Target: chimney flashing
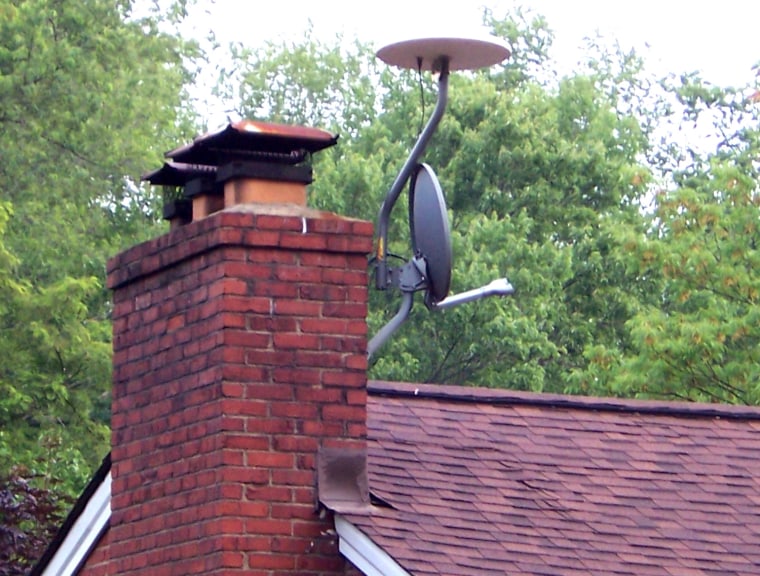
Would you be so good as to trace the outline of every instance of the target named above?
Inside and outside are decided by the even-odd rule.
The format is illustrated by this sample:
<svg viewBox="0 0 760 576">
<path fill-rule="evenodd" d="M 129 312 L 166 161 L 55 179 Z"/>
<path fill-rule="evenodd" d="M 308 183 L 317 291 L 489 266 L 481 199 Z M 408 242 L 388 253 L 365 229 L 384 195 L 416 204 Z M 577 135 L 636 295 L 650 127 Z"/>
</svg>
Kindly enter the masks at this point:
<svg viewBox="0 0 760 576">
<path fill-rule="evenodd" d="M 317 466 L 318 501 L 332 511 L 338 513 L 357 513 L 366 512 L 370 507 L 370 500 L 367 470 L 367 449 L 347 447 L 336 448 L 328 447 L 321 447 L 318 453 Z"/>
</svg>

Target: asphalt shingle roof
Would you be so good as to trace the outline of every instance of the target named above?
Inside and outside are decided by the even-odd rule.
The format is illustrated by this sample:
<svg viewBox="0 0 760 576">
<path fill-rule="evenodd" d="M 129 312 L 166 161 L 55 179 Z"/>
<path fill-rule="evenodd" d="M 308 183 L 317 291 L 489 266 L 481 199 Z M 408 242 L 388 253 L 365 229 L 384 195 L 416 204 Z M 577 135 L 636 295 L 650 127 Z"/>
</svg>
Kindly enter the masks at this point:
<svg viewBox="0 0 760 576">
<path fill-rule="evenodd" d="M 346 517 L 413 575 L 523 574 L 527 575 L 624 574 L 675 576 L 760 574 L 760 408 L 580 398 L 467 388 L 371 382 L 368 401 L 369 475 L 371 492 L 392 507 L 375 506 L 369 515 L 353 514 Z"/>
</svg>

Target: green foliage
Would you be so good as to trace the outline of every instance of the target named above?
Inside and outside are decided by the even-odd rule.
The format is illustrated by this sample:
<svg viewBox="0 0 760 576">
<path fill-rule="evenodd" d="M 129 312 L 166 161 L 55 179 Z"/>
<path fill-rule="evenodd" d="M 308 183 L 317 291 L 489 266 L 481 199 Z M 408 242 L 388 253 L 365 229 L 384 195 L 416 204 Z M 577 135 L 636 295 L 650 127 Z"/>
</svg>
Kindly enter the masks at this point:
<svg viewBox="0 0 760 576">
<path fill-rule="evenodd" d="M 694 400 L 760 404 L 760 272 L 760 232 L 758 226 L 760 207 L 757 186 L 757 173 L 714 157 L 706 177 L 691 180 L 693 186 L 663 195 L 658 204 L 656 234 L 631 244 L 637 274 L 662 275 L 660 301 L 644 308 L 629 323 L 636 346 L 633 353 L 623 360 L 615 385 L 620 392 L 665 395 Z"/>
<path fill-rule="evenodd" d="M 131 2 L 112 0 L 7 0 L 0 4 L 0 113 L 0 198 L 0 472 L 24 464 L 35 477 L 57 480 L 62 491 L 76 495 L 108 449 L 110 406 L 110 297 L 105 287 L 105 262 L 113 253 L 161 231 L 159 194 L 139 184 L 140 173 L 158 162 L 163 152 L 191 134 L 192 118 L 183 106 L 197 48 L 174 35 L 162 31 L 179 19 L 186 3 L 181 1 L 160 15 L 136 16 Z"/>
<path fill-rule="evenodd" d="M 313 37 L 310 28 L 299 43 L 278 44 L 271 42 L 255 51 L 238 44 L 231 46 L 232 67 L 220 69 L 220 81 L 216 90 L 217 94 L 230 104 L 230 109 L 243 117 L 265 119 L 269 121 L 320 126 L 346 134 L 355 134 L 363 127 L 367 126 L 376 109 L 376 95 L 372 80 L 375 67 L 367 46 L 357 43 L 348 48 L 342 48 L 339 37 L 335 44 L 327 45 Z"/>
<path fill-rule="evenodd" d="M 649 395 L 757 403 L 755 362 L 753 249 L 747 249 L 755 207 L 757 131 L 741 91 L 705 85 L 695 74 L 656 80 L 646 75 L 642 58 L 596 39 L 589 41 L 588 58 L 574 75 L 559 79 L 551 74 L 547 51 L 553 36 L 543 17 L 519 10 L 502 18 L 487 10 L 483 21 L 508 42 L 514 55 L 504 64 L 481 72 L 452 76 L 449 108 L 424 159 L 437 170 L 451 211 L 455 260 L 452 291 L 462 291 L 506 275 L 517 289 L 515 298 L 484 301 L 436 314 L 416 307 L 409 321 L 377 355 L 371 368 L 372 377 L 592 394 Z M 300 43 L 270 44 L 258 52 L 247 52 L 238 77 L 223 87 L 229 98 L 239 95 L 239 114 L 322 125 L 342 132 L 341 145 L 316 157 L 312 205 L 372 220 L 436 97 L 432 80 L 377 67 L 366 46 L 322 45 L 309 34 Z M 717 152 L 705 155 L 694 142 L 667 140 L 661 128 L 693 125 L 717 143 Z M 397 311 L 397 294 L 371 293 L 370 332 L 375 333 Z M 390 230 L 391 252 L 409 256 L 404 198 L 395 209 Z M 716 382 L 697 381 L 697 376 L 710 374 Z M 674 190 L 653 197 L 659 186 Z"/>
<path fill-rule="evenodd" d="M 448 201 L 455 257 L 452 292 L 460 292 L 506 275 L 517 289 L 515 297 L 486 300 L 438 313 L 415 307 L 410 320 L 373 359 L 372 377 L 562 392 L 760 403 L 758 364 L 758 165 L 760 134 L 755 85 L 742 90 L 709 86 L 694 74 L 655 80 L 646 75 L 639 56 L 591 41 L 586 63 L 569 77 L 557 78 L 547 55 L 553 34 L 542 17 L 520 11 L 500 17 L 486 10 L 483 21 L 512 46 L 512 59 L 489 70 L 452 75 L 449 108 L 424 159 L 436 168 Z M 192 133 L 192 112 L 183 107 L 199 48 L 170 33 L 190 8 L 181 0 L 140 17 L 131 2 L 118 0 L 8 0 L 0 6 L 0 293 L 0 472 L 18 463 L 65 493 L 75 494 L 107 449 L 110 376 L 110 299 L 104 287 L 105 258 L 164 229 L 157 220 L 160 193 L 139 185 L 138 175 Z M 342 40 L 320 42 L 309 29 L 300 42 L 270 43 L 258 50 L 232 46 L 233 65 L 221 70 L 217 93 L 238 116 L 323 126 L 342 135 L 339 145 L 317 155 L 310 205 L 372 220 L 435 101 L 435 81 L 377 64 L 370 47 Z M 370 333 L 375 333 L 397 311 L 397 293 L 371 291 Z M 410 257 L 405 195 L 392 213 L 390 252 Z M 700 143 L 678 136 L 679 130 L 697 126 Z"/>
</svg>

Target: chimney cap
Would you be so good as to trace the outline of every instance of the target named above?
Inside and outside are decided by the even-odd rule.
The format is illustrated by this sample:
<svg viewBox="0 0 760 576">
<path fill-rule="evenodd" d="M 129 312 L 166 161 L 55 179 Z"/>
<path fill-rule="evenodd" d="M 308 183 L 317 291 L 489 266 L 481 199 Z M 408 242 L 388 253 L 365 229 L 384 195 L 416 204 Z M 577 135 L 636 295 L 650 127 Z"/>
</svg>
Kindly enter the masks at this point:
<svg viewBox="0 0 760 576">
<path fill-rule="evenodd" d="M 176 162 L 217 166 L 233 161 L 258 160 L 289 164 L 297 164 L 304 160 L 307 154 L 319 151 L 337 144 L 338 136 L 322 129 L 249 120 L 241 120 L 229 124 L 218 130 L 196 137 L 193 142 L 167 152 L 165 156 Z"/>
<path fill-rule="evenodd" d="M 212 166 L 166 161 L 161 168 L 160 168 L 144 174 L 141 178 L 142 181 L 146 181 L 155 186 L 185 186 L 189 181 L 203 177 L 214 177 L 217 171 L 216 167 Z"/>
</svg>

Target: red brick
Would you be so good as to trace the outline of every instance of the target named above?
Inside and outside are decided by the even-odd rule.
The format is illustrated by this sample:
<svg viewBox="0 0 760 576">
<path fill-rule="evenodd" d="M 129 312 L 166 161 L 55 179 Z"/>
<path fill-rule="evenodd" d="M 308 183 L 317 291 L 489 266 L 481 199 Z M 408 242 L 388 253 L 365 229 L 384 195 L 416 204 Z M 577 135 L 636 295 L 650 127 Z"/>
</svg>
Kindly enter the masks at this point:
<svg viewBox="0 0 760 576">
<path fill-rule="evenodd" d="M 338 371 L 322 371 L 322 384 L 332 386 L 337 386 L 357 388 L 363 388 L 366 384 L 366 373 L 357 371 L 358 372 Z"/>
<path fill-rule="evenodd" d="M 328 253 L 315 252 L 313 253 L 304 253 L 301 257 L 301 263 L 303 266 L 326 267 L 342 269 L 346 268 L 348 264 L 348 259 L 344 254 Z"/>
<path fill-rule="evenodd" d="M 312 502 L 305 504 L 296 504 L 292 503 L 284 504 L 272 504 L 270 512 L 272 518 L 294 519 L 309 520 L 313 519 L 315 515 L 315 508 L 313 502 L 314 496 L 312 492 L 311 497 Z"/>
<path fill-rule="evenodd" d="M 327 238 L 319 235 L 306 235 L 290 233 L 282 233 L 279 240 L 279 245 L 284 248 L 295 248 L 305 250 L 327 250 Z"/>
<path fill-rule="evenodd" d="M 266 316 L 251 314 L 245 316 L 246 323 L 245 327 L 247 330 L 272 332 L 281 331 L 296 331 L 298 326 L 298 319 L 290 317 L 277 317 L 266 315 Z"/>
<path fill-rule="evenodd" d="M 338 436 L 344 433 L 345 428 L 342 422 L 305 421 L 300 423 L 297 432 L 303 434 L 321 437 Z"/>
<path fill-rule="evenodd" d="M 295 399 L 303 402 L 312 403 L 341 403 L 344 399 L 344 391 L 339 388 L 326 388 L 300 387 L 295 390 Z"/>
<path fill-rule="evenodd" d="M 366 405 L 367 399 L 367 393 L 366 388 L 362 389 L 358 389 L 348 390 L 346 393 L 347 397 L 346 398 L 348 405 L 358 405 L 362 406 Z"/>
<path fill-rule="evenodd" d="M 309 229 L 318 232 L 337 234 L 341 234 L 350 235 L 352 225 L 351 221 L 343 219 L 315 219 L 313 220 L 309 219 Z"/>
<path fill-rule="evenodd" d="M 256 222 L 255 224 L 258 228 L 266 230 L 278 230 L 301 231 L 303 226 L 303 222 L 301 218 L 297 217 L 260 214 L 256 216 Z"/>
<path fill-rule="evenodd" d="M 296 251 L 284 251 L 262 250 L 260 251 L 249 251 L 247 254 L 247 261 L 252 262 L 272 264 L 296 264 L 300 258 Z"/>
<path fill-rule="evenodd" d="M 283 502 L 290 502 L 293 496 L 291 488 L 285 487 L 259 486 L 254 487 L 247 487 L 245 491 L 245 498 L 250 501 L 254 501 L 262 503 Z"/>
<path fill-rule="evenodd" d="M 350 421 L 362 421 L 366 419 L 366 412 L 362 407 L 358 406 L 330 405 L 322 406 L 322 415 L 327 420 L 334 420 L 347 422 Z"/>
<path fill-rule="evenodd" d="M 245 528 L 246 533 L 254 535 L 261 534 L 277 534 L 286 536 L 290 536 L 293 532 L 291 523 L 287 520 L 280 520 L 261 519 L 257 520 L 250 520 L 246 521 Z"/>
<path fill-rule="evenodd" d="M 248 286 L 246 281 L 236 278 L 225 278 L 215 282 L 208 291 L 208 298 L 214 298 L 225 295 L 246 295 L 248 292 Z"/>
<path fill-rule="evenodd" d="M 250 294 L 257 296 L 262 296 L 293 299 L 298 298 L 299 287 L 292 283 L 268 281 L 267 282 L 259 281 L 253 283 L 250 287 Z"/>
<path fill-rule="evenodd" d="M 223 344 L 226 346 L 238 346 L 246 348 L 268 348 L 271 344 L 271 335 L 267 333 L 255 332 L 243 330 L 225 330 L 223 333 Z M 275 338 L 280 335 L 275 334 Z"/>
<path fill-rule="evenodd" d="M 281 241 L 281 234 L 278 232 L 267 232 L 256 230 L 250 230 L 244 233 L 244 241 L 247 245 L 265 247 L 275 247 L 279 245 Z"/>
<path fill-rule="evenodd" d="M 240 416 L 250 416 L 255 417 L 268 415 L 269 403 L 263 400 L 253 400 L 249 399 L 245 400 L 236 400 L 228 399 L 223 402 L 222 407 L 225 414 Z"/>
<path fill-rule="evenodd" d="M 274 302 L 274 313 L 285 315 L 308 316 L 320 316 L 322 311 L 322 303 L 320 302 L 296 300 L 278 300 Z"/>
<path fill-rule="evenodd" d="M 317 417 L 318 413 L 318 405 L 312 405 L 296 402 L 278 402 L 272 404 L 270 407 L 270 414 L 274 417 L 296 418 L 303 419 L 313 419 Z"/>
<path fill-rule="evenodd" d="M 249 382 L 246 386 L 246 398 L 258 401 L 280 401 L 284 400 L 291 401 L 295 399 L 294 391 L 291 386 L 284 386 L 279 384 L 266 382 L 261 383 L 257 382 Z M 271 413 L 271 406 L 280 405 L 278 404 L 269 403 Z"/>
<path fill-rule="evenodd" d="M 318 440 L 312 437 L 282 436 L 274 438 L 274 450 L 284 452 L 316 452 L 319 446 Z"/>
<path fill-rule="evenodd" d="M 226 262 L 224 269 L 226 274 L 231 277 L 248 280 L 266 280 L 274 277 L 274 266 L 271 264 L 254 264 L 245 262 Z"/>
<path fill-rule="evenodd" d="M 277 333 L 273 335 L 273 345 L 277 350 L 300 349 L 320 350 L 320 338 L 314 335 L 298 333 Z"/>
<path fill-rule="evenodd" d="M 351 318 L 365 318 L 367 314 L 367 305 L 365 304 L 336 303 L 332 302 L 324 303 L 323 310 L 323 315 L 326 317 Z"/>
<path fill-rule="evenodd" d="M 122 253 L 109 262 L 109 286 L 115 287 L 113 429 L 113 487 L 111 528 L 85 569 L 86 576 L 117 573 L 135 576 L 173 572 L 226 576 L 244 572 L 250 576 L 278 573 L 345 573 L 345 564 L 337 551 L 335 539 L 321 536 L 333 528 L 330 517 L 322 520 L 314 511 L 316 454 L 321 446 L 363 445 L 367 427 L 364 420 L 367 278 L 365 253 L 371 246 L 372 225 L 328 215 L 307 217 L 307 234 L 302 234 L 302 217 L 255 213 L 248 207 L 242 211 L 225 210 Z"/>
<path fill-rule="evenodd" d="M 331 334 L 346 334 L 349 323 L 346 320 L 330 318 L 305 318 L 300 321 L 300 328 L 303 332 L 307 332 Z"/>
<path fill-rule="evenodd" d="M 289 554 L 282 554 L 280 555 L 268 553 L 261 554 L 255 553 L 248 553 L 247 558 L 248 566 L 255 569 L 260 568 L 271 570 L 292 570 L 296 568 L 295 555 Z"/>
<path fill-rule="evenodd" d="M 368 359 L 366 354 L 360 354 L 349 356 L 346 360 L 346 367 L 352 369 L 364 371 L 368 368 Z"/>
<path fill-rule="evenodd" d="M 342 286 L 318 283 L 320 284 L 308 284 L 299 286 L 299 292 L 300 297 L 306 300 L 318 300 L 326 302 L 346 302 L 348 295 L 348 289 Z"/>
<path fill-rule="evenodd" d="M 323 269 L 321 277 L 322 282 L 347 286 L 365 286 L 368 280 L 368 275 L 366 271 L 357 271 L 330 269 Z"/>
<path fill-rule="evenodd" d="M 266 436 L 240 435 L 228 435 L 230 434 L 224 436 L 224 440 L 223 444 L 225 448 L 251 450 L 267 450 L 271 447 L 270 438 Z"/>
<path fill-rule="evenodd" d="M 273 470 L 271 474 L 271 481 L 273 485 L 312 485 L 314 482 L 314 471 L 298 470 L 279 470 Z"/>
<path fill-rule="evenodd" d="M 279 383 L 316 385 L 320 383 L 320 372 L 315 370 L 301 370 L 293 368 L 274 368 L 272 371 L 272 380 Z M 295 389 L 297 399 L 300 392 L 303 388 L 299 387 Z"/>
<path fill-rule="evenodd" d="M 248 313 L 252 312 L 270 314 L 273 310 L 274 303 L 271 298 L 265 297 L 250 297 L 246 298 L 240 297 L 228 297 L 223 298 L 222 310 L 229 312 Z M 210 307 L 209 316 L 217 312 L 215 309 Z"/>
<path fill-rule="evenodd" d="M 275 276 L 279 281 L 294 283 L 317 283 L 321 281 L 322 271 L 317 268 L 310 268 L 303 266 L 284 266 L 284 265 L 277 268 L 275 272 Z"/>
</svg>

